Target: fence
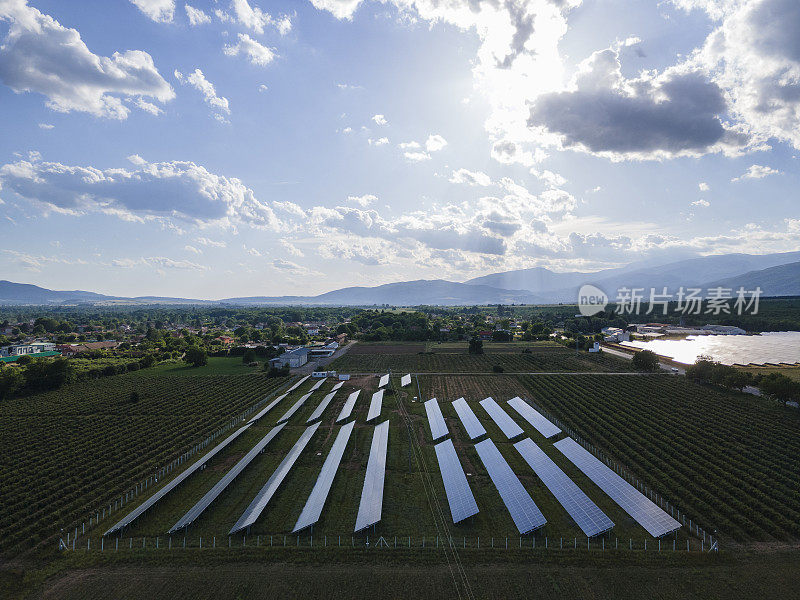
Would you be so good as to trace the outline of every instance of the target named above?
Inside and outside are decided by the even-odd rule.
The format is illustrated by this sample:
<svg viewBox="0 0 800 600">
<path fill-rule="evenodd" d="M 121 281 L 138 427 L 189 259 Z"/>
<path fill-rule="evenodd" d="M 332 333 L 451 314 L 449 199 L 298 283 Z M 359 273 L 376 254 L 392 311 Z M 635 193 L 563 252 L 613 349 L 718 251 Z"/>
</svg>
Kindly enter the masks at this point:
<svg viewBox="0 0 800 600">
<path fill-rule="evenodd" d="M 261 548 L 312 549 L 377 549 L 436 550 L 445 547 L 471 551 L 516 550 L 605 552 L 604 551 L 701 553 L 718 551 L 717 543 L 708 544 L 701 539 L 689 538 L 680 542 L 676 539 L 621 539 L 602 536 L 594 538 L 531 536 L 507 537 L 494 537 L 386 536 L 324 535 L 280 535 L 190 536 L 85 538 L 78 544 L 75 538 L 60 541 L 61 550 L 96 552 L 117 552 L 123 550 L 191 550 Z"/>
</svg>

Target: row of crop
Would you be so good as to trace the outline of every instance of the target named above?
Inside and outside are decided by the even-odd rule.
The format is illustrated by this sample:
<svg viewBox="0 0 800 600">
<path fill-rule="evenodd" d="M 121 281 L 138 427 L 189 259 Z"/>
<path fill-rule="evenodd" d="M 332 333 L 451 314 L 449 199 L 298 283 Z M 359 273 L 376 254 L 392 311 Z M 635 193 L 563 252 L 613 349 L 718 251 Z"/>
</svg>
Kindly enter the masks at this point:
<svg viewBox="0 0 800 600">
<path fill-rule="evenodd" d="M 731 418 L 737 411 L 726 412 L 718 398 L 703 399 L 691 385 L 682 384 L 681 389 L 674 389 L 674 384 L 642 378 L 632 381 L 621 378 L 585 378 L 530 378 L 524 382 L 532 391 L 534 400 L 560 416 L 598 445 L 657 482 L 659 487 L 685 504 L 689 498 L 697 503 L 705 517 L 716 520 L 720 527 L 727 525 L 757 538 L 767 531 L 779 538 L 786 533 L 797 536 L 800 532 L 792 520 L 798 505 L 797 489 L 781 485 L 790 481 L 792 464 L 783 454 L 765 450 L 760 453 L 761 462 L 742 460 L 738 453 L 749 424 Z M 687 394 L 693 403 L 701 403 L 712 422 L 718 422 L 725 434 L 719 434 L 711 424 L 700 433 L 675 404 L 688 402 Z M 781 476 L 771 480 L 771 488 L 760 474 L 763 462 Z M 704 501 L 700 502 L 694 491 L 704 490 Z M 771 429 L 781 429 L 780 421 L 773 421 Z"/>
</svg>

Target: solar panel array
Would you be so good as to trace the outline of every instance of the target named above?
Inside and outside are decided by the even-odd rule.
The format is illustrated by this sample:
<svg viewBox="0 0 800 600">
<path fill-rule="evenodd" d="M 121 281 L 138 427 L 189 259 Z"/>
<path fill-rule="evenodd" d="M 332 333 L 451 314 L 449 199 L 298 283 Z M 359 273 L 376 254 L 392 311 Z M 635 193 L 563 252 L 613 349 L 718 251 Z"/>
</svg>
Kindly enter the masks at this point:
<svg viewBox="0 0 800 600">
<path fill-rule="evenodd" d="M 566 438 L 553 444 L 560 451 L 588 477 L 608 495 L 624 510 L 650 533 L 654 537 L 660 537 L 681 528 L 681 524 L 670 516 L 610 468 L 571 438 Z"/>
<path fill-rule="evenodd" d="M 248 422 L 248 424 L 252 424 L 261 418 L 274 408 L 276 405 L 288 395 L 288 392 L 279 396 L 270 403 L 264 408 L 251 418 Z"/>
<path fill-rule="evenodd" d="M 407 374 L 401 377 L 401 387 L 405 387 L 411 384 L 411 374 Z"/>
<path fill-rule="evenodd" d="M 305 376 L 293 384 L 287 391 L 287 392 L 291 392 L 295 390 L 307 380 L 308 380 L 310 376 Z"/>
<path fill-rule="evenodd" d="M 380 416 L 382 408 L 382 403 L 384 392 L 383 388 L 373 394 L 367 416 L 365 421 L 369 421 Z"/>
<path fill-rule="evenodd" d="M 287 410 L 282 417 L 279 418 L 277 422 L 280 423 L 284 422 L 290 419 L 302 406 L 305 402 L 312 394 L 312 392 L 309 392 L 301 397 L 298 401 Z"/>
<path fill-rule="evenodd" d="M 470 488 L 452 441 L 449 439 L 434 446 L 453 521 L 457 523 L 478 513 L 479 509 Z"/>
<path fill-rule="evenodd" d="M 343 407 L 339 415 L 336 420 L 337 423 L 347 419 L 351 416 L 354 407 L 361 390 L 356 390 L 350 394 Z"/>
<path fill-rule="evenodd" d="M 382 388 L 388 385 L 390 376 L 389 374 L 382 375 L 379 381 L 379 388 Z"/>
<path fill-rule="evenodd" d="M 436 398 L 434 398 L 424 403 L 425 408 L 431 433 L 432 440 L 434 441 L 449 434 L 447 426 Z"/>
<path fill-rule="evenodd" d="M 251 526 L 256 521 L 275 493 L 289 472 L 319 426 L 319 422 L 306 428 L 301 436 L 258 493 L 230 531 L 230 535 Z"/>
<path fill-rule="evenodd" d="M 513 520 L 520 534 L 525 534 L 546 524 L 545 518 L 502 455 L 490 438 L 475 444 L 475 448 L 479 455 Z"/>
<path fill-rule="evenodd" d="M 563 431 L 526 402 L 519 397 L 515 397 L 507 402 L 513 408 L 540 433 L 547 439 Z"/>
<path fill-rule="evenodd" d="M 589 537 L 596 536 L 612 528 L 615 524 L 547 455 L 544 451 L 540 448 L 528 437 L 514 444 L 517 450 L 580 528 Z"/>
<path fill-rule="evenodd" d="M 105 536 L 120 530 L 127 526 L 140 516 L 192 474 L 205 465 L 210 459 L 221 451 L 236 439 L 240 435 L 249 428 L 250 424 L 248 423 L 234 432 L 226 438 L 205 455 L 182 472 L 121 520 L 103 534 Z"/>
<path fill-rule="evenodd" d="M 328 454 L 312 491 L 308 498 L 299 518 L 294 527 L 293 533 L 297 532 L 318 522 L 349 439 L 354 427 L 354 421 L 342 426 Z"/>
<path fill-rule="evenodd" d="M 320 418 L 325 410 L 332 400 L 337 392 L 333 391 L 326 395 L 307 420 L 307 423 L 310 423 Z"/>
<path fill-rule="evenodd" d="M 311 392 L 315 391 L 321 387 L 326 380 L 326 378 L 321 378 L 311 387 L 309 391 Z"/>
<path fill-rule="evenodd" d="M 486 434 L 486 430 L 480 422 L 464 398 L 462 397 L 453 402 L 452 404 L 471 440 L 473 440 Z"/>
<path fill-rule="evenodd" d="M 331 388 L 331 391 L 336 391 L 341 388 L 344 384 L 344 381 L 341 381 L 337 383 Z"/>
<path fill-rule="evenodd" d="M 186 527 L 196 520 L 202 513 L 226 488 L 250 463 L 284 427 L 285 422 L 273 428 L 241 459 L 180 519 L 167 533 L 171 534 Z"/>
<path fill-rule="evenodd" d="M 387 420 L 375 427 L 372 440 L 370 454 L 368 460 L 366 474 L 357 516 L 354 532 L 360 531 L 380 521 L 382 513 L 382 506 L 389 427 L 389 421 Z"/>
<path fill-rule="evenodd" d="M 524 433 L 517 423 L 501 408 L 493 398 L 489 397 L 480 401 L 480 405 L 482 406 L 508 439 L 512 439 Z"/>
</svg>

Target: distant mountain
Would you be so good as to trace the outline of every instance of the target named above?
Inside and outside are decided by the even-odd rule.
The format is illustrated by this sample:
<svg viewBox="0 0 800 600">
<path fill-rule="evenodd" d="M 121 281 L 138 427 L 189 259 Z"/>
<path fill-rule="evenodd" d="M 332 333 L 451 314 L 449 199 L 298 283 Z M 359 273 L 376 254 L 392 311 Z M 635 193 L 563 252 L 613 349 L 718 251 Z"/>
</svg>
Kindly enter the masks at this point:
<svg viewBox="0 0 800 600">
<path fill-rule="evenodd" d="M 717 287 L 730 288 L 734 291 L 743 286 L 746 290 L 753 290 L 757 287 L 760 287 L 764 296 L 800 296 L 800 261 L 788 264 L 750 272 L 724 279 L 716 280 L 704 285 L 704 289 Z"/>
<path fill-rule="evenodd" d="M 764 255 L 729 254 L 690 258 L 665 264 L 634 263 L 625 267 L 588 273 L 556 273 L 540 267 L 489 275 L 460 283 L 443 280 L 421 280 L 386 284 L 373 287 L 348 287 L 313 296 L 261 296 L 230 298 L 214 301 L 152 296 L 130 298 L 104 295 L 85 291 L 53 291 L 34 285 L 0 281 L 0 304 L 57 305 L 86 303 L 104 305 L 154 304 L 255 306 L 260 305 L 347 305 L 357 306 L 390 305 L 453 305 L 547 303 L 575 303 L 579 287 L 586 283 L 594 284 L 606 292 L 613 301 L 620 287 L 655 288 L 659 290 L 666 286 L 673 294 L 680 286 L 706 288 L 719 286 L 737 288 L 740 284 L 750 290 L 760 285 L 765 295 L 800 295 L 800 252 Z"/>
</svg>

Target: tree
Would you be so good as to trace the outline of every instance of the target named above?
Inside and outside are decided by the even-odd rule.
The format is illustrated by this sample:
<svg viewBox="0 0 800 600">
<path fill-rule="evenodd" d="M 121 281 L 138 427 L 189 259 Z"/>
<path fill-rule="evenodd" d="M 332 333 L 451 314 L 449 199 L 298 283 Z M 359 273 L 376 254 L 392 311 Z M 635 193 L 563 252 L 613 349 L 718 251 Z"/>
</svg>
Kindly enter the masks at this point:
<svg viewBox="0 0 800 600">
<path fill-rule="evenodd" d="M 57 358 L 53 360 L 43 359 L 34 360 L 26 367 L 25 374 L 26 387 L 33 390 L 48 390 L 57 389 L 63 385 L 74 382 L 77 376 L 75 369 L 68 359 L 64 358 Z"/>
<path fill-rule="evenodd" d="M 208 356 L 205 350 L 197 346 L 192 346 L 187 348 L 184 355 L 184 361 L 191 365 L 193 367 L 205 366 L 208 361 Z"/>
<path fill-rule="evenodd" d="M 643 350 L 634 354 L 632 361 L 633 366 L 637 371 L 653 372 L 659 370 L 659 360 L 656 354 L 649 350 Z"/>
<path fill-rule="evenodd" d="M 483 341 L 477 337 L 472 337 L 469 342 L 469 351 L 468 349 L 469 354 L 483 354 Z"/>
<path fill-rule="evenodd" d="M 772 373 L 761 376 L 757 384 L 761 392 L 784 403 L 791 401 L 800 401 L 800 383 L 792 379 L 781 373 Z"/>
<path fill-rule="evenodd" d="M 247 349 L 243 355 L 243 362 L 244 364 L 248 364 L 256 361 L 256 354 L 254 350 L 252 349 Z"/>
<path fill-rule="evenodd" d="M 21 369 L 13 367 L 5 367 L 0 364 L 0 400 L 11 397 L 15 392 L 23 386 L 24 382 L 24 377 Z"/>
</svg>

